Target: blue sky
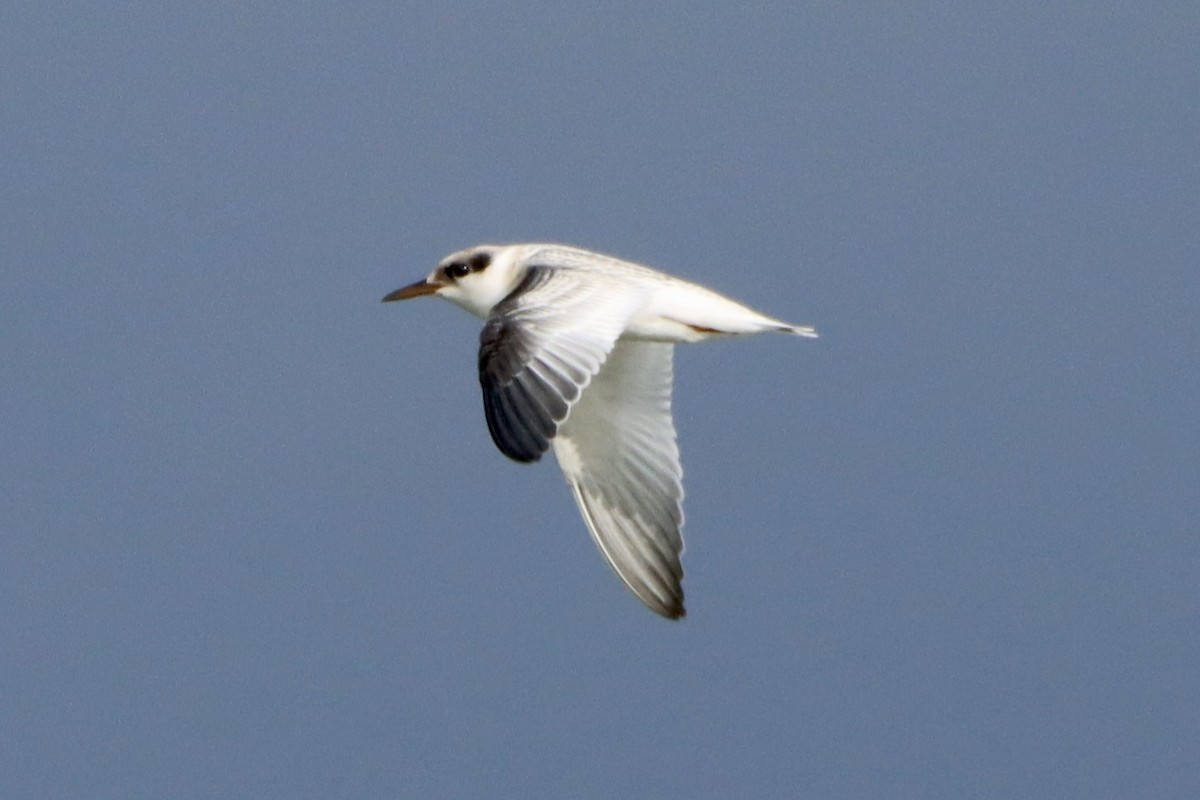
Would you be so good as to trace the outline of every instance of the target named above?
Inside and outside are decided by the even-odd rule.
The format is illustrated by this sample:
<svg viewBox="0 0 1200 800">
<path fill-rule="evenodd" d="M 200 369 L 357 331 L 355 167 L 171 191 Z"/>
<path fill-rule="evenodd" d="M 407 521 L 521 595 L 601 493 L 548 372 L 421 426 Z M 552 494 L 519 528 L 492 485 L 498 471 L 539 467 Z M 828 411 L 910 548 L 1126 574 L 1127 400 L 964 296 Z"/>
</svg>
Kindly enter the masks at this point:
<svg viewBox="0 0 1200 800">
<path fill-rule="evenodd" d="M 0 34 L 0 211 L 2 215 L 0 525 L 0 794 L 9 797 L 1180 797 L 1200 794 L 1199 324 L 1200 12 L 1193 3 L 1042 4 L 678 5 L 295 3 L 33 3 L 4 11 Z M 672 625 L 641 608 L 596 554 L 552 459 L 531 468 L 508 462 L 489 442 L 474 368 L 479 322 L 440 300 L 381 306 L 382 294 L 424 275 L 443 254 L 481 241 L 564 241 L 655 265 L 822 332 L 817 342 L 772 336 L 679 348 L 675 400 L 687 484 L 687 621 Z"/>
</svg>

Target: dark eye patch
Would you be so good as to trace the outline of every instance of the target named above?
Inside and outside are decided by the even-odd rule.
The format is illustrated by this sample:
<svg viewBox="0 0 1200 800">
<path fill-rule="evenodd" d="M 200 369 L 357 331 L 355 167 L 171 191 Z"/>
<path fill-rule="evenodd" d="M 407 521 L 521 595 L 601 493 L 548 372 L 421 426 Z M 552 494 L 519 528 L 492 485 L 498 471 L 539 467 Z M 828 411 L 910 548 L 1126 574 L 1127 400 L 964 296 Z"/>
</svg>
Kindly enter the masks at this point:
<svg viewBox="0 0 1200 800">
<path fill-rule="evenodd" d="M 490 254 L 481 252 L 472 256 L 469 262 L 471 270 L 477 272 L 484 270 L 489 266 L 492 260 Z"/>
<path fill-rule="evenodd" d="M 470 273 L 471 267 L 465 262 L 453 262 L 445 266 L 445 272 L 448 277 L 452 279 L 460 279 Z"/>
</svg>

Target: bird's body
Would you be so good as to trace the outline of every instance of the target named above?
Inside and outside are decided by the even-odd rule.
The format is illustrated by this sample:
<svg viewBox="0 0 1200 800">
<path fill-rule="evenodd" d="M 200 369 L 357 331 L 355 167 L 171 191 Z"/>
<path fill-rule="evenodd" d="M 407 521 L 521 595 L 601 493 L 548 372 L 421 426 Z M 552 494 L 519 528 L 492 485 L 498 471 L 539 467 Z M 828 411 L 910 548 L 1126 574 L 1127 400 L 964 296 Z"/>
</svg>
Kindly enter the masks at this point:
<svg viewBox="0 0 1200 800">
<path fill-rule="evenodd" d="M 775 320 L 701 286 L 622 260 L 560 244 L 482 245 L 447 256 L 428 278 L 385 296 L 385 302 L 436 293 L 485 320 L 478 362 L 488 428 L 499 450 L 514 460 L 531 463 L 552 446 L 595 543 L 628 587 L 653 610 L 672 619 L 684 616 L 682 582 L 682 472 L 671 413 L 672 345 L 714 337 L 776 331 L 814 338 L 815 330 Z"/>
</svg>

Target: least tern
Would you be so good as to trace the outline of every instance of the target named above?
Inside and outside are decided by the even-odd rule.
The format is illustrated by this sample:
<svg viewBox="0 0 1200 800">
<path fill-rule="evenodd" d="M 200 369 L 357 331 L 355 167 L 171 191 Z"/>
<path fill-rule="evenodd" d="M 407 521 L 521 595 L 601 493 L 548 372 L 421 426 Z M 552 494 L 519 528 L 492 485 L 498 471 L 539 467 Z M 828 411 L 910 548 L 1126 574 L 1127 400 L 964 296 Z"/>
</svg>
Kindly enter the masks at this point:
<svg viewBox="0 0 1200 800">
<path fill-rule="evenodd" d="M 604 557 L 629 589 L 652 610 L 672 620 L 685 616 L 680 555 L 683 549 L 682 471 L 671 410 L 673 345 L 722 336 L 737 336 L 772 331 L 816 338 L 815 328 L 788 324 L 762 314 L 706 288 L 624 260 L 561 244 L 478 245 L 446 256 L 428 277 L 384 296 L 384 303 L 435 294 L 484 319 L 478 362 L 486 420 L 493 441 L 503 454 L 518 462 L 536 462 L 551 446 L 591 535 Z"/>
</svg>

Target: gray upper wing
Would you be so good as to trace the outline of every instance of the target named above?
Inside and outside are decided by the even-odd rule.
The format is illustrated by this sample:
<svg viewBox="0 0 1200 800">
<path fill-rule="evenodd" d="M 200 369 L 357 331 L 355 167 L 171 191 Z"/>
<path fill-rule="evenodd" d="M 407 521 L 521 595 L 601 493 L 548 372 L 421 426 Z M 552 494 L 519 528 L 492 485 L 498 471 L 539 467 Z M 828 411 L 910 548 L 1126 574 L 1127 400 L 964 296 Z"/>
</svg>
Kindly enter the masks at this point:
<svg viewBox="0 0 1200 800">
<path fill-rule="evenodd" d="M 540 458 L 590 381 L 600 369 L 628 321 L 645 298 L 633 285 L 606 279 L 601 275 L 535 265 L 511 294 L 491 311 L 482 330 L 479 354 L 479 374 L 488 429 L 499 451 L 516 461 L 531 462 Z"/>
</svg>

